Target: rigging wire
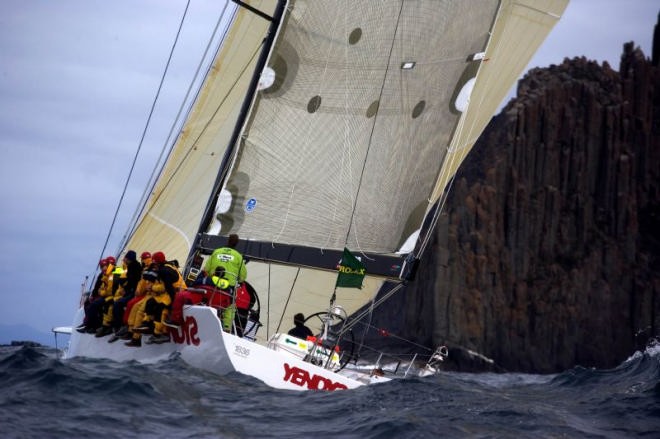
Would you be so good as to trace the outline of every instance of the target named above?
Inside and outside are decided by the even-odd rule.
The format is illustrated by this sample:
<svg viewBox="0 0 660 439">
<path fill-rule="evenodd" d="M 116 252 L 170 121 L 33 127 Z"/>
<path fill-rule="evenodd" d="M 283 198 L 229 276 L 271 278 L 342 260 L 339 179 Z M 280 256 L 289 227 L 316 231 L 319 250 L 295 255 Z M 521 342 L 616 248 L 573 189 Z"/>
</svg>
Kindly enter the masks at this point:
<svg viewBox="0 0 660 439">
<path fill-rule="evenodd" d="M 296 284 L 298 277 L 299 276 L 301 271 L 301 267 L 298 267 L 295 277 L 291 285 L 291 287 L 285 303 L 283 309 L 285 311 L 288 307 L 289 302 L 293 293 L 293 290 Z M 282 321 L 284 316 L 284 312 L 282 312 L 280 316 L 280 319 L 277 327 L 275 332 L 280 332 L 280 328 L 282 324 Z"/>
<path fill-rule="evenodd" d="M 352 225 L 358 226 L 355 222 L 355 213 L 360 192 L 361 185 L 366 171 L 367 158 L 372 145 L 372 140 L 376 126 L 378 115 L 376 113 L 369 137 L 369 141 L 357 187 L 358 188 L 353 201 L 354 205 L 351 213 L 351 217 L 349 223 L 351 226 L 347 229 L 345 241 L 347 245 Z M 385 88 L 385 80 L 389 73 L 389 67 L 391 59 L 393 55 L 396 38 L 397 33 L 403 12 L 403 3 L 402 1 L 398 14 L 394 33 L 388 56 L 387 68 L 384 73 L 383 79 L 379 93 L 379 101 L 382 99 Z M 345 326 L 343 331 L 349 331 L 358 321 L 367 316 L 369 317 L 369 322 L 371 322 L 373 317 L 373 312 L 383 300 L 376 302 L 374 297 L 371 301 L 370 306 L 362 313 L 357 317 L 355 321 Z M 355 234 L 356 244 L 362 256 L 368 260 L 372 260 L 363 251 L 359 242 L 359 234 L 356 229 Z M 399 288 L 395 288 L 385 297 L 389 297 Z M 365 334 L 363 332 L 363 342 Z"/>
<path fill-rule="evenodd" d="M 163 73 L 146 122 L 135 154 L 125 183 L 107 235 L 99 259 L 103 257 L 104 252 L 105 252 L 111 235 L 113 230 L 130 181 L 149 126 L 167 73 L 173 56 L 174 51 L 180 36 L 181 30 L 187 14 L 190 3 L 190 0 L 188 0 L 184 12 L 180 21 L 176 36 L 173 44 Z"/>
<path fill-rule="evenodd" d="M 419 349 L 422 349 L 429 352 L 433 352 L 434 349 L 398 335 L 397 334 L 378 327 L 366 322 L 359 321 L 355 324 L 360 324 L 365 328 L 362 333 L 366 334 L 369 330 L 373 330 L 377 332 L 384 337 L 390 337 L 414 346 Z M 360 348 L 373 349 L 364 343 Z"/>
<path fill-rule="evenodd" d="M 195 149 L 198 142 L 207 131 L 207 130 L 224 104 L 226 100 L 237 85 L 240 78 L 240 75 L 235 82 L 228 90 L 224 97 L 220 99 L 216 109 L 204 126 L 195 140 L 193 141 L 188 149 L 183 156 L 179 163 L 174 169 L 168 179 L 163 184 L 163 190 L 153 198 L 152 206 L 155 205 L 164 191 L 170 184 L 190 155 Z M 254 58 L 258 53 L 256 50 L 255 52 L 248 62 L 244 66 L 242 72 L 245 72 Z M 146 215 L 142 215 L 142 218 L 139 224 L 134 227 L 134 231 L 146 217 Z M 188 255 L 189 257 L 185 265 L 187 266 L 192 255 Z M 208 213 L 209 210 L 208 205 L 204 215 Z M 214 190 L 218 188 L 217 185 Z"/>
<path fill-rule="evenodd" d="M 404 283 L 397 283 L 391 290 L 383 294 L 383 296 L 377 300 L 373 301 L 371 306 L 356 316 L 354 316 L 352 321 L 345 326 L 344 331 L 348 331 L 367 315 L 373 312 L 374 310 L 395 293 L 400 290 L 404 287 Z"/>
<path fill-rule="evenodd" d="M 192 102 L 188 107 L 186 113 L 186 117 L 190 114 L 194 101 L 189 99 L 192 93 L 193 87 L 200 75 L 202 68 L 215 39 L 221 24 L 225 19 L 229 2 L 226 2 L 220 14 L 213 31 L 191 81 L 174 120 L 160 154 L 156 162 L 134 213 L 120 245 L 120 249 L 126 245 L 133 235 L 139 225 L 138 219 L 142 216 L 146 207 L 146 202 L 150 193 L 152 193 L 158 178 L 164 169 L 165 163 L 161 161 L 167 149 L 167 156 L 169 157 L 175 145 L 175 141 L 170 145 L 175 130 L 180 120 L 187 102 Z M 218 44 L 214 52 L 217 53 L 228 32 L 229 26 L 227 26 L 219 40 Z M 206 71 L 210 70 L 212 63 L 210 63 Z M 201 86 L 197 91 L 197 96 L 201 90 Z"/>
</svg>

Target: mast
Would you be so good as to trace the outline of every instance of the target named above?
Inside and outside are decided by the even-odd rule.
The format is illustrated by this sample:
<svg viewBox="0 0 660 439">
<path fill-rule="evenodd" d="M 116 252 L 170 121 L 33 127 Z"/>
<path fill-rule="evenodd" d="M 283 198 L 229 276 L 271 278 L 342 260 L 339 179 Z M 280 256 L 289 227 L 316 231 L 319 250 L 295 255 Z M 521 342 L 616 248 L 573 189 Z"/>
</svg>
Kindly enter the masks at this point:
<svg viewBox="0 0 660 439">
<path fill-rule="evenodd" d="M 198 248 L 200 240 L 205 229 L 211 221 L 220 191 L 232 158 L 238 146 L 238 140 L 248 118 L 257 90 L 260 77 L 272 50 L 287 5 L 289 0 L 279 0 L 272 17 L 240 0 L 231 0 L 236 4 L 271 22 L 266 39 L 264 43 L 246 95 L 241 108 L 239 117 L 222 160 L 212 191 L 199 225 L 197 234 L 190 249 L 185 267 L 184 278 L 187 278 L 191 268 L 191 263 Z"/>
</svg>

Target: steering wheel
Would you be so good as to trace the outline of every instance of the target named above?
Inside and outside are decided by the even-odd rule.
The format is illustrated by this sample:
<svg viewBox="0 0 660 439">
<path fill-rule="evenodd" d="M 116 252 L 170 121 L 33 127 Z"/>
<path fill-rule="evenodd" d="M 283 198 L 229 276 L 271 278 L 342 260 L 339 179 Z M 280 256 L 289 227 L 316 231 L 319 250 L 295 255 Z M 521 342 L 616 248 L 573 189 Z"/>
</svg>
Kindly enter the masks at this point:
<svg viewBox="0 0 660 439">
<path fill-rule="evenodd" d="M 317 337 L 322 334 L 325 322 L 329 321 L 329 328 L 327 340 L 334 345 L 340 346 L 340 366 L 339 370 L 343 369 L 353 357 L 355 346 L 354 335 L 352 329 L 341 333 L 340 332 L 344 326 L 346 319 L 342 316 L 324 311 L 309 315 L 304 322 L 306 326 L 308 326 Z"/>
</svg>

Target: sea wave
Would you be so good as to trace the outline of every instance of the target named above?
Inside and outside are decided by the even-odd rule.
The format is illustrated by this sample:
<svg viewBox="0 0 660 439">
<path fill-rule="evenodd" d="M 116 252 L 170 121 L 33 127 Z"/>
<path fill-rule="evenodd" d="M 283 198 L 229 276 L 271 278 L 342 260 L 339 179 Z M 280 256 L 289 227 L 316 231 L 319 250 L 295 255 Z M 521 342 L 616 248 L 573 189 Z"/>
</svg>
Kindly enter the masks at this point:
<svg viewBox="0 0 660 439">
<path fill-rule="evenodd" d="M 441 372 L 431 377 L 406 379 L 340 392 L 297 392 L 272 389 L 254 378 L 235 373 L 219 376 L 193 368 L 178 358 L 155 364 L 121 363 L 88 359 L 60 360 L 56 349 L 0 347 L 0 417 L 4 437 L 17 438 L 46 437 L 53 438 L 99 436 L 107 438 L 154 437 L 182 438 L 231 437 L 345 438 L 505 437 L 650 437 L 660 429 L 660 348 L 651 345 L 646 351 L 637 353 L 613 369 L 604 370 L 576 367 L 556 375 L 548 375 Z"/>
</svg>

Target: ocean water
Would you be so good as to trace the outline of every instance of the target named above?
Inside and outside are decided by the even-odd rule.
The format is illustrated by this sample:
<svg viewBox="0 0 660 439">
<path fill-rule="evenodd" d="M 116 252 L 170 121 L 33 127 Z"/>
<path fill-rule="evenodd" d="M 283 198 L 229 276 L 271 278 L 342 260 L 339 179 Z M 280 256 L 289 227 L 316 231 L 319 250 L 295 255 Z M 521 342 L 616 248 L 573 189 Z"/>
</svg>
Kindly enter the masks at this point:
<svg viewBox="0 0 660 439">
<path fill-rule="evenodd" d="M 300 392 L 275 390 L 250 377 L 237 374 L 218 376 L 192 368 L 177 358 L 158 364 L 116 363 L 88 359 L 60 360 L 55 349 L 0 347 L 0 438 L 379 438 L 603 438 L 660 437 L 660 346 L 654 346 L 637 353 L 616 368 L 609 370 L 575 368 L 556 375 L 440 373 L 431 377 L 403 380 L 338 392 Z"/>
</svg>

